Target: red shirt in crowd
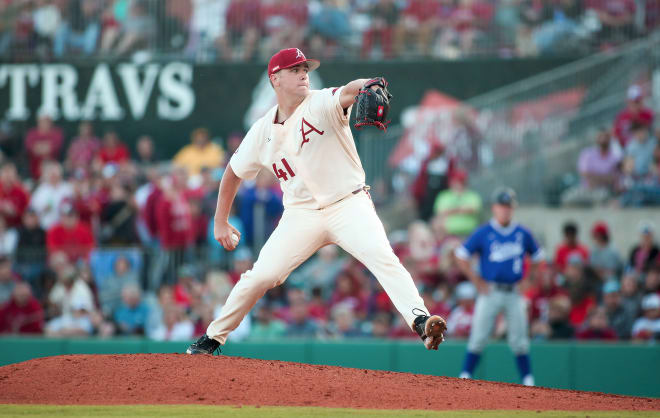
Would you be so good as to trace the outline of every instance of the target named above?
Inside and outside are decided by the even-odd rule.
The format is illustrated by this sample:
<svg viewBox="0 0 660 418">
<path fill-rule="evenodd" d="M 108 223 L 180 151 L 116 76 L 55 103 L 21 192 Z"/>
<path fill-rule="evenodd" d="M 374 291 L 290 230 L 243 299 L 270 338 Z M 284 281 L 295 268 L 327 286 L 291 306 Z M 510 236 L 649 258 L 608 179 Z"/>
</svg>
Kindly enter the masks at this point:
<svg viewBox="0 0 660 418">
<path fill-rule="evenodd" d="M 22 216 L 29 203 L 29 194 L 20 183 L 15 183 L 10 185 L 4 184 L 0 182 L 0 215 L 4 217 L 8 227 L 16 227 L 21 225 L 22 221 Z"/>
<path fill-rule="evenodd" d="M 250 28 L 261 28 L 260 2 L 257 0 L 233 0 L 228 7 L 225 16 L 227 29 L 236 32 L 241 32 Z"/>
<path fill-rule="evenodd" d="M 617 340 L 618 338 L 615 331 L 612 328 L 598 329 L 587 328 L 576 333 L 576 338 L 579 340 Z"/>
<path fill-rule="evenodd" d="M 577 328 L 581 326 L 584 322 L 592 308 L 596 307 L 596 299 L 592 296 L 586 296 L 585 298 L 572 305 L 571 310 L 569 314 L 569 320 L 572 325 Z"/>
<path fill-rule="evenodd" d="M 111 163 L 118 164 L 122 163 L 130 159 L 130 153 L 127 147 L 122 143 L 121 143 L 114 147 L 101 147 L 98 154 L 98 158 L 103 165 Z"/>
<path fill-rule="evenodd" d="M 630 130 L 633 123 L 637 122 L 648 126 L 652 126 L 654 117 L 652 110 L 644 107 L 637 112 L 633 112 L 628 108 L 625 109 L 617 115 L 614 124 L 614 133 L 623 148 L 624 148 L 630 140 Z"/>
<path fill-rule="evenodd" d="M 181 249 L 191 244 L 194 238 L 194 232 L 192 226 L 192 216 L 189 204 L 186 200 L 180 197 L 163 195 L 158 201 L 156 205 L 156 219 L 158 236 L 161 244 L 166 250 Z"/>
<path fill-rule="evenodd" d="M 99 139 L 95 137 L 76 137 L 68 148 L 67 157 L 68 161 L 71 163 L 73 168 L 87 168 L 93 162 L 94 158 L 99 152 L 101 148 L 101 143 Z"/>
<path fill-rule="evenodd" d="M 439 13 L 439 3 L 435 0 L 411 0 L 408 5 L 403 12 L 405 16 L 415 18 L 419 23 L 423 23 L 427 21 L 437 17 Z"/>
<path fill-rule="evenodd" d="M 264 27 L 265 32 L 270 33 L 274 33 L 280 30 L 289 28 L 292 26 L 299 27 L 306 26 L 308 19 L 308 7 L 307 2 L 295 1 L 290 1 L 262 5 L 260 9 L 260 20 Z"/>
<path fill-rule="evenodd" d="M 19 306 L 13 298 L 8 301 L 0 310 L 0 333 L 23 334 L 39 334 L 43 333 L 44 319 L 44 315 L 43 310 L 37 299 L 32 296 L 23 306 Z"/>
<path fill-rule="evenodd" d="M 83 222 L 77 221 L 75 225 L 71 228 L 65 227 L 61 222 L 56 224 L 47 231 L 46 237 L 48 253 L 51 254 L 54 252 L 61 251 L 67 254 L 70 261 L 74 262 L 80 259 L 86 260 L 95 245 L 93 235 L 90 226 Z"/>
<path fill-rule="evenodd" d="M 547 288 L 537 287 L 532 288 L 527 291 L 525 297 L 529 301 L 530 309 L 530 320 L 542 319 L 547 321 L 549 306 L 549 302 L 553 297 L 561 295 L 569 295 L 566 291 L 560 287 L 554 284 Z"/>
<path fill-rule="evenodd" d="M 556 251 L 554 263 L 559 271 L 563 272 L 566 266 L 570 257 L 574 254 L 578 254 L 582 259 L 583 263 L 586 263 L 589 259 L 589 251 L 587 247 L 579 243 L 574 246 L 570 246 L 565 243 L 563 243 L 558 246 Z"/>
<path fill-rule="evenodd" d="M 28 156 L 31 175 L 33 179 L 39 179 L 41 175 L 41 165 L 43 161 L 50 160 L 57 160 L 60 154 L 64 140 L 62 129 L 53 126 L 49 131 L 41 131 L 37 128 L 33 128 L 28 131 L 25 140 L 25 145 Z"/>
</svg>

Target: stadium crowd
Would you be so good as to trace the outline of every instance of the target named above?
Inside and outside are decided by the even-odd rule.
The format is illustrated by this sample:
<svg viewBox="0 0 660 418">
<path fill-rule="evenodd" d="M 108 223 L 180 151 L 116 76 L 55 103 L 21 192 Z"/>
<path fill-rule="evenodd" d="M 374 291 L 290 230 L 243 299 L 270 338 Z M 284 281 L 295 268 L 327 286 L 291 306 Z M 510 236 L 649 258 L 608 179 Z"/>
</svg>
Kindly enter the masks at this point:
<svg viewBox="0 0 660 418">
<path fill-rule="evenodd" d="M 213 220 L 219 182 L 228 160 L 243 138 L 239 131 L 220 141 L 204 128 L 194 129 L 189 142 L 170 160 L 162 159 L 148 134 L 138 138 L 132 151 L 113 129 L 99 136 L 93 123 L 81 122 L 76 135 L 68 135 L 44 113 L 17 142 L 0 141 L 3 150 L 0 178 L 0 332 L 54 336 L 86 336 L 141 335 L 158 340 L 188 340 L 202 334 L 225 301 L 233 285 L 252 264 L 254 257 L 282 214 L 282 194 L 273 176 L 265 170 L 253 181 L 243 182 L 230 221 L 242 233 L 239 249 L 227 254 L 213 238 Z M 591 244 L 579 242 L 578 224 L 563 225 L 564 240 L 538 272 L 526 278 L 521 287 L 529 302 L 530 331 L 535 340 L 558 339 L 654 340 L 660 337 L 660 256 L 653 223 L 641 222 L 638 243 L 624 258 L 610 244 L 614 239 L 606 222 L 589 225 Z M 402 321 L 382 288 L 364 266 L 334 246 L 325 247 L 293 273 L 283 286 L 272 289 L 231 336 L 230 340 L 288 337 L 342 338 L 365 337 L 412 338 L 416 337 Z M 469 188 L 468 174 L 438 146 L 424 164 L 412 186 L 411 197 L 417 202 L 420 218 L 403 231 L 389 231 L 393 248 L 413 277 L 429 309 L 448 318 L 450 339 L 468 336 L 477 292 L 457 267 L 454 251 L 485 217 L 489 204 Z M 493 335 L 502 337 L 507 326 L 500 317 Z"/>
<path fill-rule="evenodd" d="M 660 205 L 660 124 L 654 123 L 654 110 L 645 105 L 643 89 L 637 85 L 633 85 L 628 88 L 626 105 L 616 117 L 611 126 L 603 126 L 594 133 L 594 144 L 582 150 L 577 160 L 577 171 L 580 177 L 578 184 L 565 191 L 562 197 L 562 203 L 567 206 L 614 205 L 626 207 L 635 207 Z"/>
<path fill-rule="evenodd" d="M 552 54 L 576 55 L 608 48 L 655 30 L 660 23 L 660 0 L 272 0 L 1 0 L 0 5 L 0 57 L 14 61 L 45 60 L 94 55 L 105 57 L 125 57 L 137 51 L 145 51 L 165 56 L 191 59 L 200 62 L 265 60 L 283 44 L 299 45 L 315 57 L 324 59 L 361 57 L 365 59 L 424 57 L 454 59 L 478 55 L 517 56 L 525 57 Z"/>
</svg>

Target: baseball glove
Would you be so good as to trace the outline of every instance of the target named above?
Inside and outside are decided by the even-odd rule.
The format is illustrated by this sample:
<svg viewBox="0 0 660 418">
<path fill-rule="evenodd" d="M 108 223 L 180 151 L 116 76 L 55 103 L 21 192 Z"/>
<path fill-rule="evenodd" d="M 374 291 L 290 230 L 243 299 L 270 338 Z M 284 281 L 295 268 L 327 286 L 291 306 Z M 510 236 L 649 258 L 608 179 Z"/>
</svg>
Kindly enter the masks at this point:
<svg viewBox="0 0 660 418">
<path fill-rule="evenodd" d="M 386 119 L 390 107 L 390 103 L 392 96 L 387 89 L 388 83 L 383 77 L 377 77 L 368 81 L 358 93 L 355 98 L 357 106 L 355 128 L 359 129 L 364 126 L 375 126 L 385 132 L 390 121 Z M 373 86 L 379 86 L 375 89 L 372 89 Z"/>
</svg>

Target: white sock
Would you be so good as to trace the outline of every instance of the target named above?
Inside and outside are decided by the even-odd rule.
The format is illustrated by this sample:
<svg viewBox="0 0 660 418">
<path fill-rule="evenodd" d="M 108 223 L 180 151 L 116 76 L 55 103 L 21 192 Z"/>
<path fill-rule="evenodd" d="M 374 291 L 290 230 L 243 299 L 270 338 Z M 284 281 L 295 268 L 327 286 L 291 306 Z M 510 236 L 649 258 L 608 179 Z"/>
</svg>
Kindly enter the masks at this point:
<svg viewBox="0 0 660 418">
<path fill-rule="evenodd" d="M 459 378 L 464 379 L 470 379 L 472 378 L 471 374 L 465 371 L 464 371 L 460 373 Z"/>
<path fill-rule="evenodd" d="M 535 386 L 535 384 L 533 376 L 531 374 L 527 374 L 522 380 L 523 385 L 528 386 Z"/>
</svg>

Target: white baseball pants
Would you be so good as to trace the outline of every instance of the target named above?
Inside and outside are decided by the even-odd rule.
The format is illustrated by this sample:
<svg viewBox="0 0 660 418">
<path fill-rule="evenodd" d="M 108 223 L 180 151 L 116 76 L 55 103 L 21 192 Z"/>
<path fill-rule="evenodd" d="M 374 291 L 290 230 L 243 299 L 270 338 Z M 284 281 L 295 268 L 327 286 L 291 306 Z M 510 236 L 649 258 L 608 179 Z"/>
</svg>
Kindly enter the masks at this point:
<svg viewBox="0 0 660 418">
<path fill-rule="evenodd" d="M 224 345 L 228 334 L 238 326 L 240 322 L 267 290 L 283 283 L 291 272 L 323 246 L 333 243 L 337 244 L 361 262 L 373 273 L 408 324 L 412 327 L 415 316 L 412 309 L 419 309 L 429 314 L 410 275 L 401 264 L 390 245 L 383 226 L 367 193 L 361 191 L 323 209 L 318 210 L 286 208 L 278 225 L 263 247 L 252 269 L 245 272 L 232 290 L 218 317 L 207 327 L 207 335 Z"/>
</svg>

